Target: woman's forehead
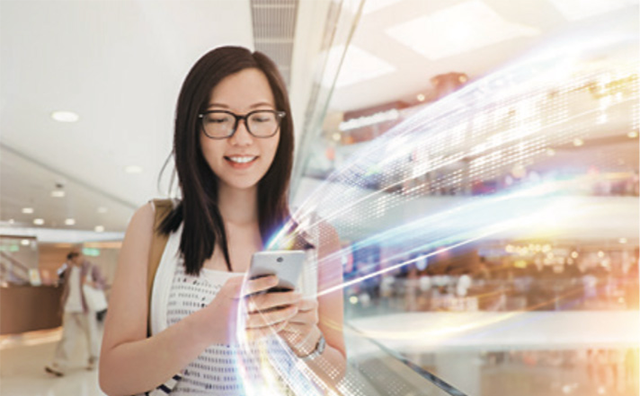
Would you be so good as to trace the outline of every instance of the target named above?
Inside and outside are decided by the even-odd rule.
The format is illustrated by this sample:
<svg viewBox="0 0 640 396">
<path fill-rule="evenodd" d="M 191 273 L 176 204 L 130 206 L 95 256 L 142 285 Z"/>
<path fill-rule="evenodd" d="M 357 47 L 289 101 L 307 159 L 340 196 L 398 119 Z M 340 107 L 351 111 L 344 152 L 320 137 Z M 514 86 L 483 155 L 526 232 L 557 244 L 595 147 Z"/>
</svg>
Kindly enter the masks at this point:
<svg viewBox="0 0 640 396">
<path fill-rule="evenodd" d="M 226 77 L 216 86 L 212 90 L 209 100 L 208 107 L 218 107 L 233 110 L 249 110 L 260 107 L 275 107 L 274 96 L 268 81 L 263 72 L 257 69 L 246 69 Z"/>
</svg>

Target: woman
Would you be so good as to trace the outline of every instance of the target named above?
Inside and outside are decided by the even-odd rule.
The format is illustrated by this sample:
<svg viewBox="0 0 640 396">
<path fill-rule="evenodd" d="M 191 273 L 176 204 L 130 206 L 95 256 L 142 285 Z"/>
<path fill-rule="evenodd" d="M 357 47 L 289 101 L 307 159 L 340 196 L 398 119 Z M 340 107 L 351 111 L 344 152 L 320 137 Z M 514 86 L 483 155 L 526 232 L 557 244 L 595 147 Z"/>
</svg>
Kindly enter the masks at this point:
<svg viewBox="0 0 640 396">
<path fill-rule="evenodd" d="M 171 272 L 166 287 L 154 286 L 152 301 L 152 336 L 147 338 L 147 305 L 146 284 L 148 256 L 153 233 L 154 209 L 152 204 L 143 205 L 134 215 L 128 227 L 121 251 L 111 297 L 100 362 L 100 386 L 108 395 L 127 395 L 150 391 L 180 371 L 183 376 L 172 393 L 242 394 L 242 378 L 231 358 L 236 351 L 236 320 L 239 301 L 246 310 L 246 333 L 252 340 L 264 337 L 275 331 L 291 350 L 327 383 L 335 383 L 345 370 L 345 349 L 342 331 L 342 296 L 340 292 L 327 294 L 316 299 L 305 299 L 297 292 L 255 294 L 276 285 L 275 276 L 246 281 L 241 295 L 244 277 L 254 253 L 263 249 L 266 241 L 290 218 L 286 199 L 293 155 L 293 124 L 286 89 L 274 63 L 263 54 L 238 47 L 222 47 L 207 53 L 194 66 L 184 82 L 177 104 L 174 141 L 175 162 L 183 198 L 161 225 L 162 232 L 171 234 L 155 280 L 169 267 Z M 340 248 L 335 230 L 321 223 L 316 244 L 319 263 L 317 270 L 317 289 L 323 290 L 341 283 L 341 263 L 329 255 Z M 320 354 L 317 347 L 326 345 Z"/>
</svg>

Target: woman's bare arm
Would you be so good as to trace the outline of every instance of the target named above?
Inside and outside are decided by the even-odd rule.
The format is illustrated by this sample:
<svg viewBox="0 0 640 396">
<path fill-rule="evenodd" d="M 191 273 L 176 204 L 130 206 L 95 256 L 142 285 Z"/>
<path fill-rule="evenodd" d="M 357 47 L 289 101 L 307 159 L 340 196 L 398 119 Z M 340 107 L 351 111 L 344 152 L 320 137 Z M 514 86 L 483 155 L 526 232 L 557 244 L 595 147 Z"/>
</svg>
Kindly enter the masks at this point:
<svg viewBox="0 0 640 396">
<path fill-rule="evenodd" d="M 203 310 L 190 316 L 152 338 L 146 338 L 148 310 L 147 293 L 147 268 L 154 221 L 154 211 L 149 204 L 140 208 L 134 215 L 128 227 L 119 257 L 117 269 L 112 289 L 100 360 L 100 385 L 103 391 L 110 395 L 129 395 L 147 391 L 154 388 L 170 378 L 200 354 L 208 346 L 208 341 L 203 335 Z"/>
</svg>

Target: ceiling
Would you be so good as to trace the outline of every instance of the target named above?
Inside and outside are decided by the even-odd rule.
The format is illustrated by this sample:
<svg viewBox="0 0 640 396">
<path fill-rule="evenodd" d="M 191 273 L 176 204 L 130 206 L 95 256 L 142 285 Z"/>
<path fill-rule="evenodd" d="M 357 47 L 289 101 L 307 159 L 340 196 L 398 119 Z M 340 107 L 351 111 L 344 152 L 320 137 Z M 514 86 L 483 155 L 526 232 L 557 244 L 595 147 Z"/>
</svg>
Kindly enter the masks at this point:
<svg viewBox="0 0 640 396">
<path fill-rule="evenodd" d="M 171 162 L 159 184 L 160 171 L 171 152 L 174 108 L 181 84 L 189 69 L 202 54 L 215 47 L 223 45 L 237 45 L 268 51 L 284 70 L 289 66 L 295 22 L 298 1 L 245 0 L 181 1 L 23 1 L 3 0 L 0 4 L 0 112 L 0 226 L 33 227 L 33 219 L 44 219 L 44 228 L 93 230 L 99 225 L 107 231 L 123 231 L 135 209 L 151 198 L 166 196 L 172 167 Z M 73 123 L 53 121 L 52 112 L 62 110 L 77 113 L 80 119 Z M 65 198 L 57 198 L 50 196 L 54 189 L 66 190 Z M 285 37 L 275 46 L 269 44 L 278 35 Z M 22 214 L 24 207 L 34 208 L 34 213 Z M 271 26 L 268 17 L 275 18 L 279 26 Z M 138 172 L 128 173 L 127 167 L 138 167 Z M 75 224 L 66 226 L 65 219 L 73 219 Z M 306 23 L 308 29 L 317 29 L 313 23 Z M 288 79 L 291 71 L 283 70 Z"/>
<path fill-rule="evenodd" d="M 183 79 L 194 61 L 212 47 L 232 44 L 255 48 L 272 43 L 267 36 L 257 40 L 256 32 L 278 31 L 279 19 L 265 20 L 266 30 L 256 29 L 256 7 L 293 6 L 292 0 L 130 1 L 39 1 L 1 0 L 0 5 L 0 225 L 32 226 L 34 217 L 44 219 L 44 227 L 91 230 L 100 225 L 107 231 L 124 231 L 133 210 L 151 198 L 166 195 L 170 166 L 158 187 L 158 175 L 171 150 L 174 105 Z M 297 125 L 303 125 L 308 96 L 299 93 L 310 91 L 313 63 L 318 57 L 314 46 L 323 34 L 327 4 L 353 5 L 352 13 L 357 14 L 360 3 L 364 5 L 329 107 L 337 111 L 353 110 L 410 96 L 430 87 L 428 80 L 436 74 L 453 71 L 466 72 L 472 79 L 486 74 L 527 51 L 568 26 L 590 23 L 608 7 L 617 13 L 638 1 L 620 0 L 593 1 L 601 10 L 574 18 L 566 9 L 574 0 L 475 0 L 368 0 L 364 1 L 298 0 L 295 33 L 289 25 L 286 32 L 295 39 L 293 54 L 283 53 L 292 60 L 290 93 Z M 448 8 L 471 2 L 472 10 L 501 19 L 516 37 L 437 59 L 429 59 L 391 36 L 401 34 L 399 25 L 421 17 L 432 18 Z M 382 60 L 387 66 L 383 75 L 375 68 L 363 69 L 357 58 L 350 54 L 360 51 Z M 74 111 L 80 118 L 75 124 L 53 121 L 51 113 L 60 110 Z M 50 196 L 58 183 L 67 191 L 64 199 Z M 376 77 L 349 84 L 354 72 Z M 140 173 L 124 172 L 129 165 L 141 167 Z M 34 207 L 34 214 L 22 214 L 22 207 Z M 75 219 L 75 225 L 63 224 L 69 218 Z M 423 41 L 442 40 L 436 35 Z"/>
<path fill-rule="evenodd" d="M 573 36 L 582 39 L 597 30 L 604 32 L 619 29 L 637 35 L 638 0 L 429 0 L 367 0 L 362 9 L 362 14 L 347 51 L 330 105 L 331 109 L 339 112 L 359 109 L 399 100 L 416 102 L 416 95 L 433 90 L 430 79 L 439 74 L 454 72 L 465 73 L 473 80 L 489 74 L 543 46 L 550 46 Z"/>
<path fill-rule="evenodd" d="M 73 203 L 54 205 L 49 193 L 58 179 L 67 184 L 77 181 L 103 197 L 105 203 L 83 196 L 75 198 L 79 201 L 89 198 L 95 207 L 121 205 L 129 208 L 121 216 L 111 213 L 111 229 L 124 230 L 132 209 L 160 194 L 157 188 L 158 173 L 171 149 L 173 112 L 180 85 L 189 68 L 201 54 L 218 45 L 231 44 L 253 47 L 253 39 L 249 1 L 160 1 L 2 1 L 0 17 L 1 67 L 1 117 L 0 128 L 3 146 L 25 159 L 34 159 L 56 177 L 42 177 L 38 171 L 26 172 L 18 168 L 12 177 L 2 179 L 2 220 L 29 221 L 31 217 L 16 211 L 26 204 L 37 207 L 34 216 L 42 216 L 50 227 L 56 219 L 81 215 L 81 211 Z M 79 115 L 79 122 L 61 123 L 51 119 L 51 112 L 59 110 L 73 111 Z M 78 227 L 91 229 L 103 220 L 85 212 L 86 223 L 78 218 Z M 3 176 L 13 168 L 3 149 L 2 164 Z M 126 166 L 140 166 L 141 173 L 125 173 Z"/>
</svg>

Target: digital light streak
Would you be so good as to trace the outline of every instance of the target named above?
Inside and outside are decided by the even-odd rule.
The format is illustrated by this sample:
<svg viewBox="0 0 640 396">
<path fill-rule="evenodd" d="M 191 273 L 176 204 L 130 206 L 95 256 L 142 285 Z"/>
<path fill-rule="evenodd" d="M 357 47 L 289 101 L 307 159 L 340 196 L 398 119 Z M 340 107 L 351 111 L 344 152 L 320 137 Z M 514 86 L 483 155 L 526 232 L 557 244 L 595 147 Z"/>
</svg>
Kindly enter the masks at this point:
<svg viewBox="0 0 640 396">
<path fill-rule="evenodd" d="M 397 153 L 381 159 L 381 151 L 386 154 L 387 143 L 405 137 L 407 129 L 411 129 L 411 125 L 408 121 L 401 124 L 355 155 L 355 160 L 328 178 L 300 207 L 293 217 L 297 219 L 305 219 L 312 212 L 323 208 L 323 219 L 329 222 L 357 208 L 362 207 L 364 203 L 382 196 L 389 190 L 415 178 L 415 175 L 407 176 L 387 185 L 381 189 L 372 191 L 362 196 L 356 196 L 354 188 L 362 184 L 361 172 L 353 172 L 357 168 L 362 168 L 364 175 L 371 166 L 381 163 L 391 168 L 396 158 L 405 156 L 417 147 L 429 147 L 433 139 L 434 131 L 419 131 L 420 136 L 416 136 L 411 140 L 415 143 L 401 148 L 395 146 Z M 570 134 L 565 137 L 563 133 L 556 133 L 558 127 L 569 124 L 586 116 L 597 113 L 599 109 L 587 109 L 581 112 L 555 120 L 537 128 L 514 127 L 502 133 L 500 139 L 494 134 L 480 144 L 467 143 L 459 148 L 452 147 L 450 151 L 455 154 L 446 157 L 441 161 L 429 161 L 423 173 L 441 170 L 466 158 L 473 158 L 484 152 L 510 146 L 510 144 L 534 135 L 546 143 L 528 154 L 516 156 L 512 162 L 522 161 L 535 155 L 539 157 L 546 155 L 549 147 L 561 146 L 572 139 Z M 410 123 L 432 124 L 433 119 L 429 108 L 412 118 Z M 353 186 L 338 196 L 332 183 Z M 637 100 L 637 88 L 635 94 L 621 103 L 632 103 Z M 279 243 L 278 239 L 284 236 L 284 232 L 271 241 L 269 248 Z M 394 164 L 402 169 L 412 165 L 409 164 Z M 415 197 L 405 196 L 401 202 L 406 202 Z M 431 106 L 436 107 L 440 102 Z M 315 223 L 307 226 L 313 227 Z M 419 143 L 421 139 L 425 143 Z"/>
<path fill-rule="evenodd" d="M 315 263 L 316 269 L 342 258 L 345 254 L 363 252 L 376 246 L 403 246 L 402 250 L 388 254 L 371 264 L 362 264 L 345 281 L 317 293 L 320 298 L 419 262 L 486 240 L 517 231 L 522 235 L 557 235 L 564 225 L 599 213 L 598 207 L 581 201 L 581 195 L 592 182 L 589 175 L 565 175 L 559 178 L 529 173 L 532 166 L 587 147 L 603 133 L 603 127 L 626 114 L 626 119 L 614 125 L 627 140 L 638 127 L 639 67 L 637 56 L 614 58 L 606 63 L 600 60 L 603 53 L 637 44 L 637 38 L 622 34 L 600 35 L 595 40 L 567 39 L 560 45 L 551 45 L 493 73 L 428 106 L 361 148 L 305 198 L 292 215 L 292 219 L 270 239 L 266 249 L 290 248 L 298 234 L 319 236 L 321 226 L 332 225 L 340 235 L 355 235 L 348 247 L 328 254 Z M 376 339 L 430 339 L 434 344 L 447 338 L 493 330 L 498 324 L 512 320 L 526 311 L 514 311 L 470 321 L 463 319 L 446 323 L 423 323 L 418 330 L 397 332 L 366 330 L 363 335 Z M 302 371 L 304 379 L 293 379 L 291 367 L 284 359 L 264 368 L 265 384 L 275 390 L 283 377 L 290 386 L 321 386 L 312 373 Z M 529 309 L 561 302 L 579 292 L 576 286 Z M 506 179 L 510 180 L 499 186 L 474 191 L 477 185 L 483 188 L 485 182 Z M 585 168 L 597 165 L 596 158 L 586 156 L 580 160 Z M 262 357 L 270 357 L 274 352 L 265 346 L 261 350 Z M 261 384 L 250 394 L 267 394 Z M 249 350 L 252 342 L 243 338 L 239 332 L 244 348 Z M 480 300 L 495 296 L 496 292 L 477 295 Z M 342 328 L 338 323 L 324 323 L 329 327 Z"/>
<path fill-rule="evenodd" d="M 356 278 L 339 285 L 323 290 L 318 293 L 319 297 L 345 288 L 373 277 L 379 276 L 385 273 L 396 270 L 402 267 L 452 250 L 510 229 L 531 226 L 538 224 L 549 216 L 557 216 L 570 206 L 566 203 L 560 204 L 556 203 L 551 206 L 547 207 L 542 211 L 532 215 L 518 217 L 482 227 L 475 227 L 471 230 L 452 235 L 445 238 L 438 239 L 418 245 L 413 245 L 413 249 L 409 250 L 397 255 L 389 257 L 380 261 L 379 265 L 384 265 L 408 254 L 445 245 L 447 246 L 437 250 L 402 262 Z M 397 234 L 392 238 L 401 239 L 407 237 L 411 230 L 405 232 L 394 230 Z M 368 245 L 384 239 L 376 236 L 374 240 L 367 241 Z M 424 220 L 419 222 L 426 226 L 430 222 Z M 414 229 L 414 225 L 409 229 Z M 472 236 L 468 234 L 476 234 Z M 366 267 L 363 271 L 367 271 Z"/>
<path fill-rule="evenodd" d="M 243 379 L 243 385 L 245 393 L 250 396 L 272 396 L 286 394 L 287 388 L 293 390 L 295 394 L 301 394 L 314 396 L 326 394 L 323 383 L 306 365 L 302 364 L 286 343 L 274 326 L 267 326 L 269 334 L 259 339 L 251 339 L 245 330 L 247 314 L 246 307 L 241 302 L 237 308 L 236 321 L 237 325 L 236 336 L 241 353 L 236 358 L 238 371 Z M 246 295 L 246 282 L 244 282 L 241 289 L 240 295 Z M 259 373 L 253 372 L 248 368 L 259 366 Z M 258 312 L 260 314 L 264 317 L 264 313 Z"/>
<path fill-rule="evenodd" d="M 421 243 L 405 253 L 410 253 L 416 250 L 436 247 L 452 243 L 458 243 L 460 239 L 478 240 L 478 237 L 466 236 L 470 231 L 483 229 L 496 223 L 496 219 L 504 218 L 508 222 L 521 222 L 520 226 L 533 223 L 525 222 L 526 216 L 517 217 L 522 213 L 529 213 L 533 207 L 539 210 L 554 204 L 554 209 L 546 211 L 554 214 L 562 203 L 553 195 L 567 189 L 575 181 L 564 181 L 542 184 L 508 193 L 479 198 L 463 205 L 453 207 L 400 226 L 384 231 L 352 244 L 351 250 L 363 250 L 370 246 L 382 243 L 393 243 L 397 241 L 406 241 L 417 240 Z M 337 251 L 319 260 L 318 266 L 342 256 L 346 251 Z M 549 219 L 540 211 L 533 217 L 540 223 Z M 505 228 L 485 234 L 492 235 Z M 564 211 L 566 217 L 572 212 Z M 432 241 L 424 245 L 422 241 Z M 565 208 L 571 205 L 563 204 Z"/>
</svg>

